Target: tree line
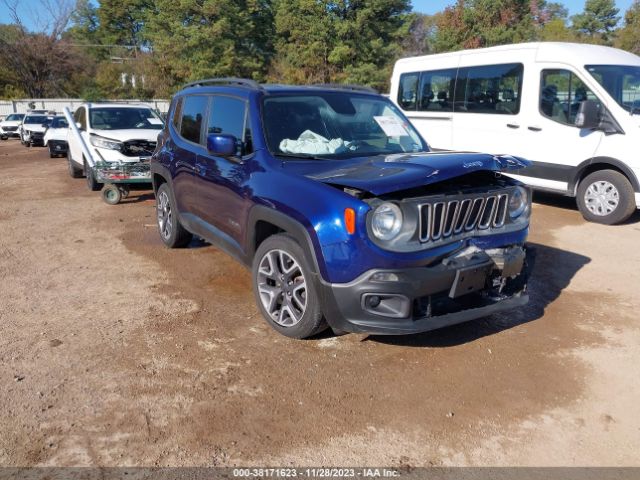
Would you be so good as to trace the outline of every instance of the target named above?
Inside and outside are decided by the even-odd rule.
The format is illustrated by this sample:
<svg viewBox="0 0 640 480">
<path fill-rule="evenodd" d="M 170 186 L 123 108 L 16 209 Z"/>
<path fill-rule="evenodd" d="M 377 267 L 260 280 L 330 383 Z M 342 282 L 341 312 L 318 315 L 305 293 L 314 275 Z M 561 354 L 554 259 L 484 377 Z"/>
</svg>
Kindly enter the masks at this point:
<svg viewBox="0 0 640 480">
<path fill-rule="evenodd" d="M 7 98 L 68 96 L 93 100 L 101 98 L 167 98 L 187 81 L 210 77 L 239 76 L 272 83 L 360 83 L 386 92 L 393 64 L 399 57 L 428 54 L 528 41 L 572 41 L 611 45 L 640 54 L 640 0 L 636 0 L 622 18 L 613 0 L 587 0 L 583 12 L 571 17 L 562 4 L 545 0 L 460 0 L 434 16 L 414 12 L 410 0 L 103 0 L 98 5 L 89 0 L 60 0 L 54 5 L 48 0 L 40 0 L 48 21 L 27 29 L 18 14 L 17 0 L 1 0 L 11 13 L 13 23 L 0 26 L 0 96 Z"/>
</svg>

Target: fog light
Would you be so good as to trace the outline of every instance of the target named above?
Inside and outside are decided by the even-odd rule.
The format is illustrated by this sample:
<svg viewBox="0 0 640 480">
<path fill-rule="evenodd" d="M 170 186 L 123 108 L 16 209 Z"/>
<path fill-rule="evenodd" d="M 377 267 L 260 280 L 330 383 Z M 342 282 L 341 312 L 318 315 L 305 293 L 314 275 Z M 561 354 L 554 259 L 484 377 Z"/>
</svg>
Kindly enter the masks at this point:
<svg viewBox="0 0 640 480">
<path fill-rule="evenodd" d="M 369 296 L 367 300 L 367 301 L 369 308 L 377 308 L 380 304 L 381 300 L 379 296 L 374 296 Z"/>
</svg>

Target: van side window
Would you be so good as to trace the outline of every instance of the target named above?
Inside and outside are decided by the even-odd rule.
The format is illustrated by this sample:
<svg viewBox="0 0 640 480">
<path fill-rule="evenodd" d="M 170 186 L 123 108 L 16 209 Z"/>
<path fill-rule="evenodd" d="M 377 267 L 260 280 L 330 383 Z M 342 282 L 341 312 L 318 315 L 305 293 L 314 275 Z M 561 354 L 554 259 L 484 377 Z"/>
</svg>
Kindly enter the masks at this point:
<svg viewBox="0 0 640 480">
<path fill-rule="evenodd" d="M 567 125 L 574 125 L 576 116 L 578 112 L 581 102 L 587 100 L 593 100 L 598 101 L 598 99 L 582 80 L 571 71 L 560 69 L 548 69 L 542 71 L 541 76 L 540 99 L 539 108 L 542 115 L 554 121 Z"/>
<path fill-rule="evenodd" d="M 240 99 L 223 96 L 214 96 L 211 108 L 209 114 L 207 134 L 227 134 L 235 136 L 240 143 L 245 140 L 246 102 Z M 239 152 L 239 154 L 246 154 L 251 152 Z"/>
<path fill-rule="evenodd" d="M 453 100 L 456 77 L 456 69 L 422 72 L 420 78 L 419 101 L 418 111 L 447 111 L 451 112 L 453 108 Z"/>
<path fill-rule="evenodd" d="M 418 85 L 420 73 L 407 73 L 401 75 L 400 78 L 397 102 L 403 110 L 416 110 L 417 102 Z"/>
<path fill-rule="evenodd" d="M 185 97 L 182 115 L 180 134 L 183 138 L 194 143 L 200 143 L 201 132 L 203 120 L 207 108 L 209 97 L 202 95 L 193 95 Z"/>
<path fill-rule="evenodd" d="M 519 113 L 520 107 L 524 66 L 520 64 L 504 64 L 462 68 L 459 70 L 454 101 L 454 111 L 459 112 L 490 114 L 515 115 Z"/>
<path fill-rule="evenodd" d="M 176 102 L 174 110 L 172 116 L 172 121 L 174 126 L 178 131 L 180 127 L 180 123 L 182 112 L 182 110 L 184 99 L 183 97 L 180 97 Z"/>
</svg>

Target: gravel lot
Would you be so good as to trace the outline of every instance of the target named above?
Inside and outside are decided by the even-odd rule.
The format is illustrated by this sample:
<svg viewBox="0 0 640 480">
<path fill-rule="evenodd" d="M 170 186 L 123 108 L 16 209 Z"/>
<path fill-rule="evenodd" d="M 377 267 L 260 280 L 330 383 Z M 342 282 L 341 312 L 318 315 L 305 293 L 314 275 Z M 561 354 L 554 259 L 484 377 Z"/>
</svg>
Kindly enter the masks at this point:
<svg viewBox="0 0 640 480">
<path fill-rule="evenodd" d="M 205 243 L 194 243 L 190 249 L 170 251 L 161 246 L 155 227 L 153 193 L 134 191 L 126 203 L 111 207 L 67 174 L 66 159 L 49 159 L 46 149 L 24 148 L 15 140 L 0 144 L 0 465 L 204 466 L 367 465 L 589 465 L 640 466 L 640 295 L 640 215 L 624 226 L 608 227 L 585 223 L 569 199 L 537 196 L 530 242 L 537 249 L 537 264 L 531 287 L 532 303 L 525 309 L 413 337 L 330 336 L 308 341 L 290 341 L 271 330 L 255 310 L 248 273 L 232 259 Z"/>
</svg>

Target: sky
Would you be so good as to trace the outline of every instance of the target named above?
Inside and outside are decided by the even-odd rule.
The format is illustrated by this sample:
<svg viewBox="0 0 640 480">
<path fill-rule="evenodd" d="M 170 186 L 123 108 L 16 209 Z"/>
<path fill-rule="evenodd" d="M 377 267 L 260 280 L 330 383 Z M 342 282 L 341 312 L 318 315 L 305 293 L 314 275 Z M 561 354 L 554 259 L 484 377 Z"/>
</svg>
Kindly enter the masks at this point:
<svg viewBox="0 0 640 480">
<path fill-rule="evenodd" d="M 443 10 L 446 7 L 450 5 L 455 4 L 455 0 L 413 0 L 412 3 L 415 11 L 430 14 L 436 13 Z M 570 15 L 582 12 L 584 8 L 585 0 L 554 0 L 565 5 L 569 10 Z M 634 0 L 616 0 L 617 7 L 621 10 L 621 17 Z"/>
<path fill-rule="evenodd" d="M 441 11 L 446 7 L 455 3 L 455 0 L 413 0 L 412 3 L 415 11 L 431 14 Z M 40 4 L 40 0 L 20 0 L 18 10 L 26 27 L 30 29 L 37 27 L 33 22 L 31 18 L 36 7 Z M 564 4 L 568 8 L 571 15 L 582 12 L 584 5 L 584 0 L 554 0 Z M 3 3 L 0 1 L 0 23 L 10 23 L 11 21 L 9 14 Z M 616 3 L 621 12 L 619 16 L 623 17 L 625 12 L 634 0 L 616 0 Z"/>
</svg>

